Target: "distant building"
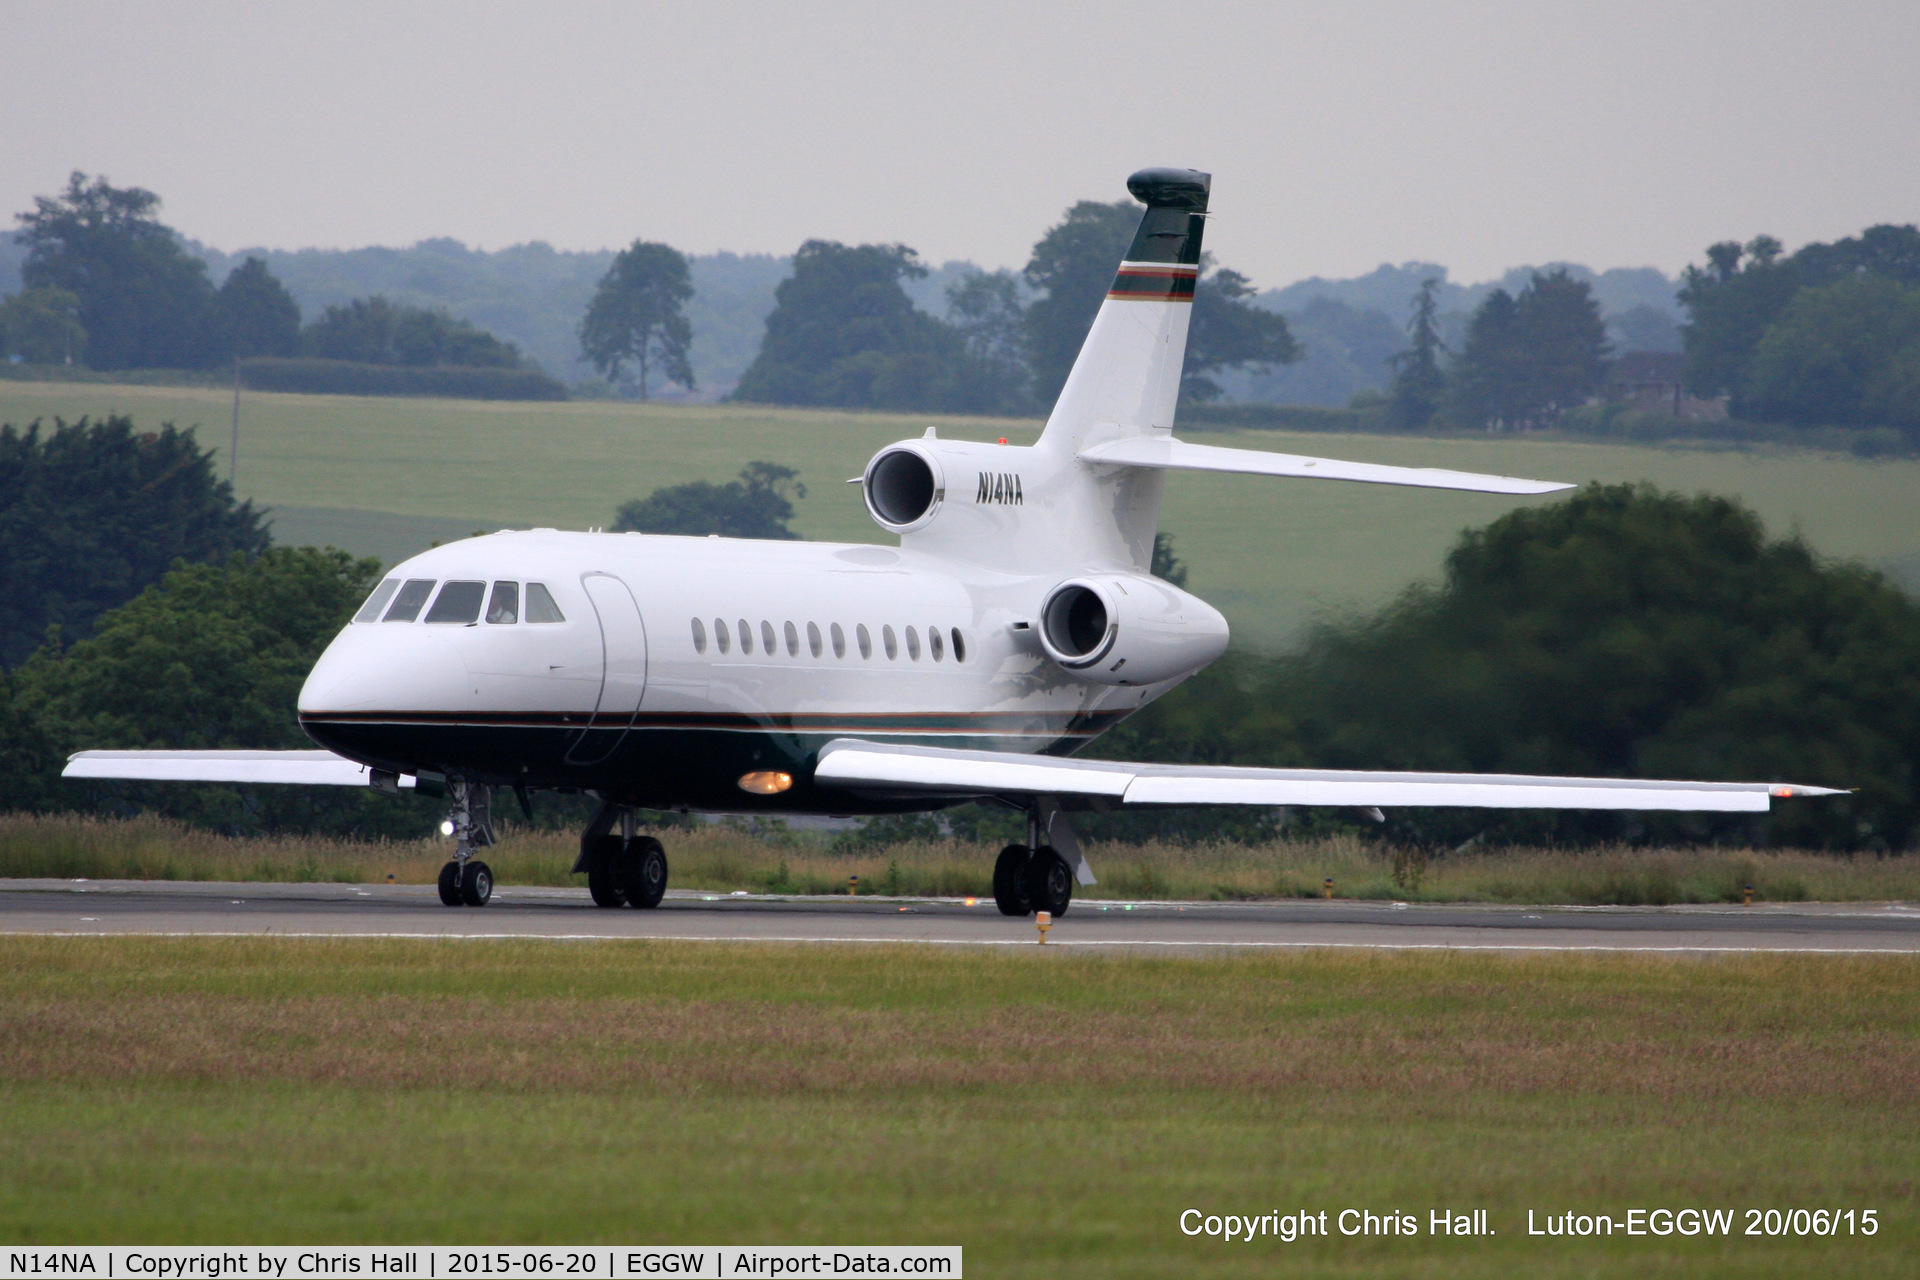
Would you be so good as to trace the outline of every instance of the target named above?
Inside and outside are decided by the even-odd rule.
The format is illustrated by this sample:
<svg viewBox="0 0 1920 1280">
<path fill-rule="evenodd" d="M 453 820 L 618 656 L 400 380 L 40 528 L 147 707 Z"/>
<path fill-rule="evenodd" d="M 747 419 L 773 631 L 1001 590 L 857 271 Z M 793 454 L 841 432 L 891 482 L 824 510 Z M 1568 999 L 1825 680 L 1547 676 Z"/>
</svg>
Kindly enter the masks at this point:
<svg viewBox="0 0 1920 1280">
<path fill-rule="evenodd" d="M 1689 395 L 1685 389 L 1685 356 L 1681 353 L 1637 351 L 1623 354 L 1610 367 L 1602 391 L 1602 399 L 1609 403 L 1623 403 L 1636 410 L 1690 420 L 1720 420 L 1729 416 L 1725 398 L 1703 399 Z"/>
</svg>

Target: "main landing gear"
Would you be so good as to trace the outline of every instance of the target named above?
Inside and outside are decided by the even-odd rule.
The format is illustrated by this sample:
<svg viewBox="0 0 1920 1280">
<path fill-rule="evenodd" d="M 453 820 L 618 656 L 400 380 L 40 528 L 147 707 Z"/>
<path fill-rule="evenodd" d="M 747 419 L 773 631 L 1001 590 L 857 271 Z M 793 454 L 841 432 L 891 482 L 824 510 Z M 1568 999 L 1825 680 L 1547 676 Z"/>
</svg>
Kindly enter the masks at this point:
<svg viewBox="0 0 1920 1280">
<path fill-rule="evenodd" d="M 474 856 L 477 849 L 491 846 L 495 843 L 490 814 L 490 790 L 485 784 L 475 784 L 457 776 L 449 776 L 445 784 L 453 805 L 441 829 L 456 839 L 455 857 L 442 868 L 438 881 L 439 898 L 445 906 L 485 906 L 490 900 L 494 885 L 492 873 L 487 864 Z"/>
<path fill-rule="evenodd" d="M 580 859 L 573 870 L 587 874 L 590 896 L 597 907 L 611 908 L 623 905 L 643 909 L 658 907 L 668 883 L 668 866 L 664 848 L 656 838 L 635 835 L 637 816 L 633 808 L 606 801 L 583 835 Z M 617 835 L 612 831 L 616 820 L 621 830 Z"/>
<path fill-rule="evenodd" d="M 1030 814 L 1028 844 L 1007 845 L 997 858 L 993 876 L 993 888 L 996 905 L 1002 914 L 1019 917 L 1046 910 L 1056 919 L 1067 911 L 1071 903 L 1075 879 L 1073 868 L 1053 847 L 1041 843 L 1040 823 L 1037 814 Z"/>
</svg>

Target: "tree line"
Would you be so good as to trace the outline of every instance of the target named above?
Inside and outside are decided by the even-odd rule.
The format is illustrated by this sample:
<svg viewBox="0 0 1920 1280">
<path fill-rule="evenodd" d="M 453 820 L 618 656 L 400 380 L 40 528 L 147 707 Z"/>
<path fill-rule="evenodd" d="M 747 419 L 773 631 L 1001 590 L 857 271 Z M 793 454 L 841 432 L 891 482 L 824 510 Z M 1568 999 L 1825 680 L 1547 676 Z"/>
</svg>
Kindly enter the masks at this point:
<svg viewBox="0 0 1920 1280">
<path fill-rule="evenodd" d="M 916 251 L 903 244 L 853 246 L 810 239 L 795 253 L 791 275 L 779 285 L 758 354 L 731 394 L 732 400 L 789 405 L 989 414 L 1031 413 L 1045 409 L 1063 384 L 1141 216 L 1137 203 L 1077 202 L 1036 244 L 1022 272 L 976 272 L 947 288 L 947 320 L 917 308 L 901 284 L 928 274 Z M 633 368 L 636 393 L 647 396 L 652 372 L 690 389 L 694 386 L 684 308 L 692 295 L 687 258 L 669 246 L 639 240 L 617 257 L 596 292 L 581 326 L 582 353 L 612 382 Z M 1283 317 L 1254 305 L 1250 280 L 1209 260 L 1196 290 L 1182 394 L 1190 402 L 1217 398 L 1221 389 L 1210 375 L 1227 368 L 1266 368 L 1296 360 L 1300 353 Z"/>
<path fill-rule="evenodd" d="M 1855 237 L 1808 245 L 1789 256 L 1775 237 L 1762 235 L 1743 244 L 1729 240 L 1709 247 L 1706 266 L 1688 267 L 1680 295 L 1692 318 L 1683 330 L 1690 385 L 1701 395 L 1729 394 L 1735 414 L 1797 425 L 1889 425 L 1920 432 L 1920 228 L 1910 224 L 1873 226 Z"/>
<path fill-rule="evenodd" d="M 27 247 L 20 292 L 0 303 L 0 354 L 39 364 L 78 365 L 100 370 L 217 368 L 239 359 L 304 357 L 390 366 L 522 369 L 526 364 L 515 346 L 441 310 L 403 306 L 375 296 L 328 308 L 305 325 L 296 300 L 258 257 L 245 259 L 216 288 L 203 261 L 187 252 L 176 232 L 158 219 L 159 196 L 140 188 L 115 188 L 106 179 L 75 172 L 61 196 L 35 198 L 35 210 L 19 215 L 18 239 Z"/>
</svg>

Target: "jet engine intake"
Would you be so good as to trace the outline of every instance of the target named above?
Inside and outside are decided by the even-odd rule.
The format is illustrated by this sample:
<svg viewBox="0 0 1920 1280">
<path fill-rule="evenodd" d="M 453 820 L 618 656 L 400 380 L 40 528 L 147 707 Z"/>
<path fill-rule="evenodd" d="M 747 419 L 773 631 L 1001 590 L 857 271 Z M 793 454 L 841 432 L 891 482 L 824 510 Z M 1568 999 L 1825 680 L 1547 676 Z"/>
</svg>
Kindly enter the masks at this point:
<svg viewBox="0 0 1920 1280">
<path fill-rule="evenodd" d="M 1134 575 L 1101 575 L 1073 579 L 1056 586 L 1047 597 L 1036 629 L 1043 649 L 1054 662 L 1084 678 L 1108 684 L 1145 686 L 1192 673 L 1219 657 L 1227 645 L 1229 630 L 1224 617 L 1203 601 L 1159 579 Z"/>
<path fill-rule="evenodd" d="M 902 533 L 918 530 L 932 520 L 945 497 L 945 482 L 939 460 L 929 452 L 908 443 L 885 448 L 870 461 L 862 480 L 863 495 L 870 514 L 877 523 L 891 532 Z"/>
</svg>

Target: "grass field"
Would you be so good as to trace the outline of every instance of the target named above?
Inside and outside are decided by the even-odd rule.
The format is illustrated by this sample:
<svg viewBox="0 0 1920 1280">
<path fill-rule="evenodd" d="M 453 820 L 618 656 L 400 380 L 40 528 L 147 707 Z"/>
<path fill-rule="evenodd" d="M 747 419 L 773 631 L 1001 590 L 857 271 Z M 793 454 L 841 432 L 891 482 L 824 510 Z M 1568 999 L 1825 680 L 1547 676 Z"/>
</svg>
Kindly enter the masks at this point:
<svg viewBox="0 0 1920 1280">
<path fill-rule="evenodd" d="M 1675 959 L 1320 953 L 1187 959 L 897 948 L 752 948 L 713 944 L 0 938 L 0 1235 L 7 1242 L 961 1243 L 974 1276 L 1887 1276 L 1911 1273 L 1920 1218 L 1920 962 L 1911 957 Z M 1529 1238 L 1525 1216 L 1686 1206 L 1744 1209 L 1873 1208 L 1881 1225 L 1873 1237 Z M 1420 1236 L 1227 1243 L 1183 1236 L 1178 1216 L 1190 1206 L 1219 1214 L 1365 1209 L 1416 1214 Z M 1495 1236 L 1455 1240 L 1426 1234 L 1430 1209 L 1489 1209 Z"/>
<path fill-rule="evenodd" d="M 1264 845 L 1088 845 L 1088 855 L 1101 883 L 1076 891 L 1087 901 L 1154 899 L 1213 900 L 1319 897 L 1329 876 L 1337 897 L 1376 900 L 1608 905 L 1738 902 L 1751 884 L 1757 901 L 1920 901 L 1920 858 L 1724 848 L 1676 850 L 1619 848 L 1574 851 L 1515 848 L 1430 858 L 1347 836 Z M 233 839 L 156 818 L 110 819 L 81 816 L 0 815 L 0 877 L 228 881 L 433 883 L 450 850 L 446 840 L 360 843 L 314 838 Z M 659 832 L 668 849 L 674 887 L 725 893 L 841 894 L 855 875 L 863 892 L 901 896 L 990 897 L 994 847 L 943 841 L 841 853 L 820 837 L 771 838 L 725 824 Z M 484 855 L 503 885 L 582 885 L 570 872 L 578 847 L 574 834 L 506 830 L 501 844 Z"/>
<path fill-rule="evenodd" d="M 876 448 L 937 423 L 943 436 L 1030 442 L 1038 423 L 753 408 L 588 402 L 531 404 L 282 395 L 245 393 L 238 491 L 279 511 L 279 538 L 289 542 L 330 542 L 390 560 L 475 529 L 540 525 L 577 529 L 609 523 L 618 504 L 665 484 L 730 478 L 747 460 L 764 459 L 797 467 L 809 489 L 795 524 L 809 538 L 885 541 L 844 479 L 858 474 Z M 1413 580 L 1435 574 L 1459 530 L 1491 520 L 1520 501 L 1495 496 L 1189 474 L 1170 477 L 1163 522 L 1191 567 L 1190 586 L 1225 612 L 1242 647 L 1276 649 L 1319 612 L 1375 604 Z M 1360 437 L 1264 432 L 1209 432 L 1208 443 L 1580 481 L 1652 480 L 1670 488 L 1738 494 L 1780 532 L 1797 527 L 1826 555 L 1865 559 L 1920 589 L 1920 459 L 1883 460 L 1767 447 L 1741 451 L 1536 440 Z M 211 389 L 0 382 L 0 422 L 123 412 L 143 423 L 204 424 L 203 441 L 226 452 L 231 396 Z"/>
</svg>

